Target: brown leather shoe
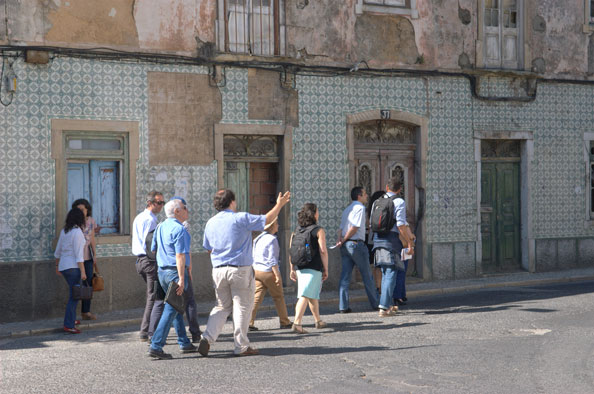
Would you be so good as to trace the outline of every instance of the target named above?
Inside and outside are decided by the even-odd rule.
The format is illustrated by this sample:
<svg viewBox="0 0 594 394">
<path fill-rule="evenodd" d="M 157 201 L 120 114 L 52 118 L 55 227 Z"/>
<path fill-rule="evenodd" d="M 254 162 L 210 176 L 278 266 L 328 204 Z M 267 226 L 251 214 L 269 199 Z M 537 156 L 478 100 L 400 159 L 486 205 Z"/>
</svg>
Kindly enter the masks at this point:
<svg viewBox="0 0 594 394">
<path fill-rule="evenodd" d="M 97 316 L 90 312 L 86 312 L 88 313 L 82 313 L 82 319 L 85 320 L 97 320 Z"/>
<path fill-rule="evenodd" d="M 236 355 L 237 356 L 247 356 L 258 355 L 259 353 L 259 351 L 257 349 L 250 347 L 249 346 L 246 350 Z"/>
</svg>

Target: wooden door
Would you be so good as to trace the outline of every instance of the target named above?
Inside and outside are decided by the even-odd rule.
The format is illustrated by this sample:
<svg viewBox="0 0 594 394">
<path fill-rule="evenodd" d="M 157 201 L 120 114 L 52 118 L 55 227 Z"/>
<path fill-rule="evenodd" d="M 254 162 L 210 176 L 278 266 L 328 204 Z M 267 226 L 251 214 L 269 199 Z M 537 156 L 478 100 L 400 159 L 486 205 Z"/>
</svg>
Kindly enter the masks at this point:
<svg viewBox="0 0 594 394">
<path fill-rule="evenodd" d="M 483 271 L 492 272 L 514 270 L 520 268 L 521 264 L 520 237 L 520 167 L 519 162 L 483 162 L 481 173 L 481 226 Z"/>
<path fill-rule="evenodd" d="M 414 150 L 409 147 L 403 148 L 395 145 L 382 148 L 369 146 L 357 146 L 355 149 L 355 166 L 356 164 L 355 185 L 364 187 L 370 196 L 377 190 L 385 191 L 387 182 L 390 178 L 395 176 L 401 179 L 402 185 L 402 189 L 400 195 L 406 202 L 407 206 L 407 220 L 414 231 L 416 221 L 414 212 L 415 206 Z"/>
</svg>

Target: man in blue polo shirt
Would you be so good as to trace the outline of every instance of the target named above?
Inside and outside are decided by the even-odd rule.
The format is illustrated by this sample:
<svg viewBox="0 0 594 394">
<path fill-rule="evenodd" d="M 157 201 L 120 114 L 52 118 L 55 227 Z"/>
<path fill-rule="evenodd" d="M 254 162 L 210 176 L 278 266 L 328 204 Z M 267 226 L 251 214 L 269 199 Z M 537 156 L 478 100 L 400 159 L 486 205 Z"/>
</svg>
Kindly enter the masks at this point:
<svg viewBox="0 0 594 394">
<path fill-rule="evenodd" d="M 151 248 L 156 253 L 158 268 L 158 278 L 163 289 L 167 290 L 172 282 L 176 282 L 179 286 L 176 293 L 181 296 L 188 282 L 188 269 L 190 262 L 190 247 L 191 237 L 182 223 L 188 219 L 188 211 L 184 200 L 176 198 L 168 202 L 165 206 L 165 211 L 167 219 L 158 226 L 155 231 Z M 163 313 L 153 336 L 148 354 L 152 358 L 169 359 L 173 357 L 162 350 L 172 324 L 175 328 L 182 353 L 195 352 L 197 348 L 190 343 L 186 333 L 183 318 L 171 305 L 165 303 Z"/>
<path fill-rule="evenodd" d="M 258 354 L 257 350 L 251 347 L 247 337 L 249 323 L 254 302 L 255 280 L 252 264 L 252 231 L 262 231 L 266 225 L 273 222 L 277 217 L 282 207 L 290 201 L 290 192 L 279 193 L 275 206 L 265 215 L 254 215 L 244 212 L 237 212 L 237 206 L 234 193 L 226 188 L 217 192 L 214 198 L 214 205 L 219 212 L 207 222 L 204 233 L 203 247 L 210 253 L 212 266 L 212 275 L 215 286 L 217 304 L 211 311 L 206 328 L 199 343 L 198 350 L 203 356 L 207 356 L 211 343 L 215 342 L 221 332 L 229 314 L 233 312 L 235 356 L 245 356 Z"/>
</svg>

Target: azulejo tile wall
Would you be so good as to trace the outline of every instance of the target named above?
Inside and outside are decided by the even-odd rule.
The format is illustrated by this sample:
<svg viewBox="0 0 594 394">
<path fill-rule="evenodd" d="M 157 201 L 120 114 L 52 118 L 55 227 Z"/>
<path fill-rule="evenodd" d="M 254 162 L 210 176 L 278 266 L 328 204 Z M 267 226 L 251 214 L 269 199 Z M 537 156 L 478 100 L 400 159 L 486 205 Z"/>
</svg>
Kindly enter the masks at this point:
<svg viewBox="0 0 594 394">
<path fill-rule="evenodd" d="M 293 160 L 291 164 L 292 216 L 294 225 L 297 210 L 306 202 L 318 203 L 321 214 L 321 224 L 327 229 L 332 242 L 343 208 L 349 204 L 349 187 L 346 139 L 346 115 L 373 109 L 394 109 L 424 116 L 429 119 L 427 155 L 426 206 L 427 240 L 431 242 L 471 242 L 477 239 L 477 186 L 473 130 L 529 130 L 534 132 L 534 159 L 531 178 L 522 182 L 531 182 L 533 207 L 531 227 L 536 238 L 593 236 L 594 232 L 584 226 L 587 192 L 587 177 L 584 159 L 583 132 L 593 132 L 594 91 L 588 86 L 539 83 L 535 101 L 527 103 L 496 103 L 480 101 L 471 96 L 468 80 L 461 78 L 366 77 L 350 76 L 330 77 L 298 76 L 296 83 L 299 94 L 299 125 L 293 132 Z M 55 220 L 54 215 L 55 176 L 50 144 L 50 120 L 56 118 L 117 120 L 136 120 L 140 126 L 140 159 L 137 164 L 137 208 L 142 209 L 145 193 L 153 189 L 162 190 L 166 198 L 184 192 L 189 200 L 194 251 L 200 251 L 203 226 L 213 214 L 212 197 L 216 189 L 216 165 L 188 167 L 148 166 L 148 132 L 147 75 L 148 71 L 208 73 L 205 67 L 158 65 L 56 57 L 46 66 L 24 64 L 20 59 L 14 65 L 20 83 L 12 105 L 0 107 L 0 225 L 0 261 L 25 261 L 51 259 Z M 280 124 L 276 121 L 248 120 L 247 70 L 227 68 L 221 90 L 223 101 L 223 123 L 262 124 Z M 490 78 L 481 89 L 497 95 L 516 94 L 507 80 Z M 130 256 L 130 245 L 100 245 L 99 256 Z"/>
</svg>

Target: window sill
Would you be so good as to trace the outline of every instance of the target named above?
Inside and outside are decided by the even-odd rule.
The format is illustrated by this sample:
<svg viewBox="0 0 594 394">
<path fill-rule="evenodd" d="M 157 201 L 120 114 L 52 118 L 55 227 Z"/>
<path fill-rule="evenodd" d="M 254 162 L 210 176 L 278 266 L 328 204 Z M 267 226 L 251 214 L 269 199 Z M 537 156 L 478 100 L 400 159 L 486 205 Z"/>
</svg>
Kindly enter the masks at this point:
<svg viewBox="0 0 594 394">
<path fill-rule="evenodd" d="M 585 220 L 584 223 L 584 228 L 589 229 L 590 229 L 594 228 L 594 219 L 589 219 L 591 220 Z"/>
<path fill-rule="evenodd" d="M 359 15 L 365 12 L 370 12 L 375 13 L 397 15 L 404 16 L 408 16 L 412 19 L 418 19 L 418 11 L 415 9 L 409 9 L 396 7 L 384 6 L 380 5 L 358 4 L 356 6 L 356 14 Z"/>
<path fill-rule="evenodd" d="M 583 33 L 589 33 L 594 32 L 594 23 L 591 23 L 587 24 L 583 24 Z"/>
<path fill-rule="evenodd" d="M 131 242 L 131 236 L 129 235 L 99 235 L 95 237 L 97 245 L 98 244 L 126 244 L 126 243 L 130 244 Z"/>
</svg>

